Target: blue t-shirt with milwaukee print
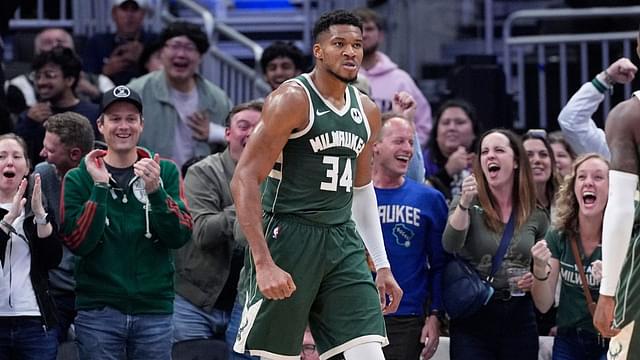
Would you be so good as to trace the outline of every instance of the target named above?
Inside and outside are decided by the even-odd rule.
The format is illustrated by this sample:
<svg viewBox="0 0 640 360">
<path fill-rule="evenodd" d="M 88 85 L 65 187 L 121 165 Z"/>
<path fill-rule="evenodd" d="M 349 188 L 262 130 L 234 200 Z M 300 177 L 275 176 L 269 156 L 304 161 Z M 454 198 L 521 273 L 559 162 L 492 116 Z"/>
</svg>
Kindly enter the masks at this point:
<svg viewBox="0 0 640 360">
<path fill-rule="evenodd" d="M 378 210 L 381 222 L 387 255 L 390 262 L 393 275 L 404 292 L 398 311 L 391 316 L 424 315 L 426 300 L 431 299 L 430 310 L 441 310 L 441 277 L 445 261 L 445 255 L 441 240 L 447 219 L 447 205 L 441 193 L 434 189 L 405 177 L 403 185 L 394 189 L 375 188 L 378 204 Z"/>
</svg>

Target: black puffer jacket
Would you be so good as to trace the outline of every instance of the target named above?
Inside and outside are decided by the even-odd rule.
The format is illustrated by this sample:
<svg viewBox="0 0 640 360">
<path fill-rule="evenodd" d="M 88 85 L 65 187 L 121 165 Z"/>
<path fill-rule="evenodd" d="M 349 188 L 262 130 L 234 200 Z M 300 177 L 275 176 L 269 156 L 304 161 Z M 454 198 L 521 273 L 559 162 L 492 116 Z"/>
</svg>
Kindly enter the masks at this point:
<svg viewBox="0 0 640 360">
<path fill-rule="evenodd" d="M 55 305 L 52 297 L 49 292 L 48 283 L 48 271 L 56 267 L 61 260 L 62 254 L 62 246 L 59 238 L 55 220 L 52 212 L 48 212 L 47 218 L 53 227 L 53 231 L 51 235 L 45 238 L 39 238 L 37 234 L 37 226 L 33 220 L 35 216 L 28 205 L 31 203 L 29 199 L 25 208 L 26 214 L 23 224 L 23 228 L 25 235 L 29 242 L 31 264 L 30 277 L 36 298 L 40 311 L 43 324 L 48 330 L 57 325 L 57 321 Z M 0 264 L 4 264 L 6 249 L 10 236 L 4 230 L 0 229 Z M 4 209 L 0 208 L 0 219 L 4 218 L 8 211 Z"/>
</svg>

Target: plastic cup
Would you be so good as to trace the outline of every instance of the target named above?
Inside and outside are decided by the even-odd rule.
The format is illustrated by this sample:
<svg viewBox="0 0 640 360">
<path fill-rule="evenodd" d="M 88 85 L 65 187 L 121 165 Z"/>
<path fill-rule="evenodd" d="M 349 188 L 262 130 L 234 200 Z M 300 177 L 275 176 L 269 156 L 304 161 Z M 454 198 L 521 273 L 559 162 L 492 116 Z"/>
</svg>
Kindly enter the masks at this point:
<svg viewBox="0 0 640 360">
<path fill-rule="evenodd" d="M 528 271 L 527 269 L 523 268 L 507 268 L 508 282 L 511 296 L 516 297 L 525 295 L 525 291 L 518 287 L 518 283 L 521 279 Z"/>
</svg>

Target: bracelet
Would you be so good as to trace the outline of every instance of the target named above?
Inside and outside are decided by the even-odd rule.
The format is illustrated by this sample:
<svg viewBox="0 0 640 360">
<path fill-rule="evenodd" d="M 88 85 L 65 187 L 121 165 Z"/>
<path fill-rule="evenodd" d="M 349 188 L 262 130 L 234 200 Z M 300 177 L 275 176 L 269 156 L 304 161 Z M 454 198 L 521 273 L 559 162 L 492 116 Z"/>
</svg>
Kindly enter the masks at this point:
<svg viewBox="0 0 640 360">
<path fill-rule="evenodd" d="M 0 219 L 0 225 L 3 226 L 9 230 L 9 233 L 16 233 L 16 231 L 14 227 L 6 221 L 4 219 Z"/>
<path fill-rule="evenodd" d="M 109 188 L 109 183 L 107 182 L 94 182 L 94 186 L 107 189 Z"/>
<path fill-rule="evenodd" d="M 34 216 L 33 223 L 34 221 L 34 224 L 44 225 L 48 224 L 49 221 L 47 219 L 48 213 L 45 212 L 43 216 L 42 217 Z"/>
<path fill-rule="evenodd" d="M 613 87 L 616 83 L 616 82 L 613 78 L 607 71 L 606 69 L 602 72 L 604 73 L 605 81 L 609 86 L 609 87 Z"/>
<path fill-rule="evenodd" d="M 536 280 L 543 281 L 544 281 L 548 280 L 550 273 L 550 271 L 547 272 L 546 276 L 541 278 L 536 275 L 535 271 L 532 271 L 533 276 Z"/>
<path fill-rule="evenodd" d="M 469 210 L 469 207 L 466 207 L 461 204 L 461 202 L 458 202 L 457 206 L 462 210 L 466 212 L 467 211 Z"/>
</svg>

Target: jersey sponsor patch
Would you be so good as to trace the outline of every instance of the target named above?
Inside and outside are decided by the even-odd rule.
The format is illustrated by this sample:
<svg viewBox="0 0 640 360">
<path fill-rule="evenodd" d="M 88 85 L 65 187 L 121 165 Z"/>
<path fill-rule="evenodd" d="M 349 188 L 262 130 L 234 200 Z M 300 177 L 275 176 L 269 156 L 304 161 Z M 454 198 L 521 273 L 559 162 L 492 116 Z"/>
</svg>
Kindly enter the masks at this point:
<svg viewBox="0 0 640 360">
<path fill-rule="evenodd" d="M 350 114 L 354 122 L 358 124 L 361 124 L 363 120 L 362 114 L 358 108 L 352 108 Z"/>
</svg>

